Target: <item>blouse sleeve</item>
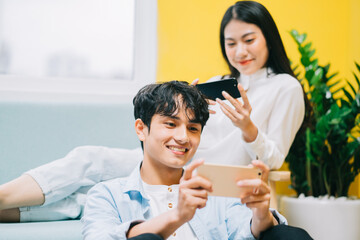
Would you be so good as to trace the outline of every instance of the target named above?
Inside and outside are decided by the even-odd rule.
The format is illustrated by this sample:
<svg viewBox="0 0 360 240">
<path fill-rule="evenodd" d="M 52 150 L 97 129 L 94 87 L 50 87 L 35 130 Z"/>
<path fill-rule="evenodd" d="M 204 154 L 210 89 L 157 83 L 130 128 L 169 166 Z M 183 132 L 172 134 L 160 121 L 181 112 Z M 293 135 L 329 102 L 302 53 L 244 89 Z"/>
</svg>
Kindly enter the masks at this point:
<svg viewBox="0 0 360 240">
<path fill-rule="evenodd" d="M 45 196 L 45 205 L 55 202 L 68 196 L 83 187 L 89 187 L 103 181 L 115 178 L 128 176 L 135 167 L 141 160 L 143 155 L 141 148 L 131 150 L 129 149 L 121 149 L 96 146 L 82 146 L 74 149 L 65 157 L 33 169 L 25 173 L 33 177 L 41 188 Z M 69 173 L 69 169 L 71 169 L 71 173 Z"/>
<path fill-rule="evenodd" d="M 258 127 L 258 135 L 254 142 L 246 143 L 244 145 L 249 154 L 254 158 L 260 159 L 268 165 L 272 169 L 277 169 L 281 167 L 293 141 L 297 132 L 302 124 L 305 112 L 305 108 L 303 92 L 300 84 L 293 84 L 291 87 L 287 86 L 286 90 L 279 91 L 269 118 L 267 128 L 267 132 L 263 132 Z"/>
</svg>

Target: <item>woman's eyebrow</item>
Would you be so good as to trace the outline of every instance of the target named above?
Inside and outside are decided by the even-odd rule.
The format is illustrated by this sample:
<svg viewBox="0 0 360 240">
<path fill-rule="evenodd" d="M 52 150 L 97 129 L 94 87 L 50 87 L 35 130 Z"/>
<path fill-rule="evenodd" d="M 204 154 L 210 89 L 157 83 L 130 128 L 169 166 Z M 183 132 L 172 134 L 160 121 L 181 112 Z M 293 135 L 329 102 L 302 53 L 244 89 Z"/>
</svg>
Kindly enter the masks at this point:
<svg viewBox="0 0 360 240">
<path fill-rule="evenodd" d="M 250 32 L 243 34 L 241 37 L 242 39 L 248 36 L 248 35 L 255 34 L 257 33 L 255 32 Z M 234 38 L 232 37 L 226 37 L 223 39 L 228 40 L 232 40 L 233 42 Z"/>
<path fill-rule="evenodd" d="M 248 36 L 248 35 L 255 34 L 255 32 L 247 32 L 249 33 L 245 33 L 244 36 L 243 34 L 241 38 L 244 38 Z"/>
</svg>

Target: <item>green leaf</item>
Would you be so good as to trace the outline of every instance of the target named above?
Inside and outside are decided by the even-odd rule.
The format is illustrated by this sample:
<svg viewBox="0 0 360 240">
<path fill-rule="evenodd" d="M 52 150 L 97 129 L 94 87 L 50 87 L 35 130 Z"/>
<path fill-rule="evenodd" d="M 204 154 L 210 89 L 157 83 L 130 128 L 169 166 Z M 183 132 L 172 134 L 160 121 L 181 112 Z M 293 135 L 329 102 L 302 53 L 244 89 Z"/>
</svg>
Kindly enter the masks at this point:
<svg viewBox="0 0 360 240">
<path fill-rule="evenodd" d="M 305 74 L 305 78 L 308 80 L 310 85 L 311 85 L 310 81 L 313 77 L 314 75 L 314 71 L 312 69 L 308 69 L 310 70 L 307 70 Z"/>
<path fill-rule="evenodd" d="M 307 35 L 305 32 L 304 34 L 298 35 L 297 34 L 296 39 L 301 45 L 306 39 Z"/>
<path fill-rule="evenodd" d="M 356 95 L 357 92 L 354 88 L 351 83 L 346 80 L 347 84 L 351 89 L 353 94 Z"/>
<path fill-rule="evenodd" d="M 313 59 L 315 60 L 311 61 L 311 68 L 314 69 L 318 68 L 318 59 Z"/>
<path fill-rule="evenodd" d="M 308 58 L 310 58 L 314 55 L 316 51 L 314 50 L 310 50 L 312 51 L 307 51 L 306 54 Z"/>
<path fill-rule="evenodd" d="M 303 54 L 303 58 L 302 56 L 300 62 L 301 60 L 301 62 L 305 67 L 306 69 L 311 63 L 311 62 L 309 58 L 304 55 Z"/>
<path fill-rule="evenodd" d="M 327 65 L 323 67 L 325 72 L 327 73 L 329 71 L 330 65 L 331 64 L 327 64 Z"/>
<path fill-rule="evenodd" d="M 344 88 L 342 88 L 343 93 L 345 94 L 349 101 L 349 102 L 353 102 L 354 100 L 354 99 L 350 93 Z"/>
<path fill-rule="evenodd" d="M 329 85 L 328 87 L 331 88 L 337 85 L 342 81 L 338 80 L 337 81 Z"/>
<path fill-rule="evenodd" d="M 306 52 L 310 50 L 312 43 L 310 42 L 308 43 L 303 47 Z"/>
<path fill-rule="evenodd" d="M 299 35 L 298 31 L 294 29 L 290 31 L 291 36 L 294 37 L 295 40 L 295 37 Z"/>
<path fill-rule="evenodd" d="M 333 74 L 326 78 L 328 78 L 328 80 L 329 80 L 333 78 L 334 76 L 338 75 L 338 72 L 337 72 Z"/>
<path fill-rule="evenodd" d="M 340 98 L 341 106 L 343 106 L 350 107 L 350 106 L 349 102 L 344 100 L 345 99 Z"/>
<path fill-rule="evenodd" d="M 355 64 L 359 72 L 360 72 L 360 66 L 356 61 Z"/>
<path fill-rule="evenodd" d="M 323 69 L 319 68 L 314 72 L 314 74 L 310 81 L 311 85 L 314 85 L 318 83 L 321 79 L 323 75 Z"/>
<path fill-rule="evenodd" d="M 360 83 L 359 79 L 355 73 L 353 71 L 353 74 L 358 85 L 360 88 Z"/>
<path fill-rule="evenodd" d="M 347 80 L 345 85 L 341 79 L 338 80 L 334 78 L 338 73 L 330 74 L 330 64 L 323 66 L 319 66 L 319 61 L 316 57 L 316 52 L 311 42 L 306 42 L 307 34 L 299 34 L 296 30 L 292 30 L 290 34 L 298 46 L 298 49 L 301 55 L 300 63 L 305 69 L 304 77 L 298 81 L 303 85 L 309 86 L 306 96 L 310 101 L 312 108 L 311 113 L 308 109 L 306 113 L 309 118 L 308 127 L 304 130 L 298 132 L 288 154 L 286 160 L 289 164 L 289 168 L 291 172 L 292 186 L 298 194 L 303 193 L 307 195 L 319 196 L 325 194 L 331 194 L 335 196 L 346 196 L 348 190 L 351 183 L 360 172 L 360 139 L 353 136 L 360 136 L 360 73 L 360 65 L 355 61 L 356 69 L 353 73 L 356 83 L 351 84 Z M 340 91 L 344 91 L 340 98 L 335 100 L 334 94 Z M 359 143 L 357 147 L 354 142 L 354 141 Z M 299 71 L 299 68 L 293 68 Z"/>
<path fill-rule="evenodd" d="M 340 88 L 332 92 L 333 94 L 333 95 L 337 93 L 338 92 L 342 91 L 342 88 Z"/>
</svg>

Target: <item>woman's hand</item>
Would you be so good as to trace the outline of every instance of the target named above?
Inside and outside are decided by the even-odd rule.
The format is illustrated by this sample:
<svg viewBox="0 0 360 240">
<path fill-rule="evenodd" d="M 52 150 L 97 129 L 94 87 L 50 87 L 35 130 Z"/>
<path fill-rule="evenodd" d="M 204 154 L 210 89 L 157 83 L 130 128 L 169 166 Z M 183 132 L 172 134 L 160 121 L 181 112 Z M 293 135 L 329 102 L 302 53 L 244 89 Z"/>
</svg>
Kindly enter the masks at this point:
<svg viewBox="0 0 360 240">
<path fill-rule="evenodd" d="M 226 104 L 220 99 L 216 99 L 216 102 L 220 104 L 221 109 L 226 116 L 233 122 L 233 124 L 241 129 L 243 133 L 244 140 L 248 142 L 252 142 L 257 138 L 258 130 L 254 123 L 251 121 L 250 116 L 252 109 L 248 99 L 245 91 L 241 84 L 238 84 L 238 88 L 244 103 L 242 103 L 237 99 L 235 99 L 228 94 L 227 92 L 223 91 L 223 96 L 231 103 L 234 108 Z"/>
<path fill-rule="evenodd" d="M 262 162 L 258 160 L 253 160 L 252 165 L 258 168 L 262 171 L 262 179 L 255 179 L 241 180 L 236 183 L 240 187 L 244 187 L 251 188 L 254 190 L 248 193 L 240 198 L 242 203 L 252 210 L 253 213 L 251 229 L 254 236 L 258 237 L 261 231 L 263 231 L 273 226 L 278 224 L 276 220 L 272 214 L 269 210 L 270 204 L 270 188 L 268 185 L 268 177 L 270 169 Z"/>
<path fill-rule="evenodd" d="M 216 102 L 210 99 L 206 99 L 209 105 L 216 105 Z M 194 86 L 198 84 L 199 79 L 198 78 L 194 80 L 190 85 L 193 85 Z M 216 114 L 216 111 L 212 110 L 209 109 L 209 113 L 212 114 Z"/>
</svg>

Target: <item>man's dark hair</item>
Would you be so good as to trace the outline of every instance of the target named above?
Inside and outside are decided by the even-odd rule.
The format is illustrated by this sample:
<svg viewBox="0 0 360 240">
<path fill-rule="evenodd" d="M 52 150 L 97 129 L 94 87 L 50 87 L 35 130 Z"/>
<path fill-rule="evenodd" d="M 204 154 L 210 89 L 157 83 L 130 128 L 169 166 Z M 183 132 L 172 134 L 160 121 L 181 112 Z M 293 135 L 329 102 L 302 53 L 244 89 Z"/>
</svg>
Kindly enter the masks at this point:
<svg viewBox="0 0 360 240">
<path fill-rule="evenodd" d="M 139 91 L 133 100 L 135 119 L 141 119 L 150 130 L 151 119 L 155 114 L 159 114 L 163 116 L 173 116 L 177 114 L 181 106 L 185 107 L 185 112 L 187 116 L 192 122 L 199 123 L 204 127 L 209 117 L 208 103 L 203 95 L 199 92 L 195 86 L 190 85 L 186 82 L 182 81 L 171 81 L 167 82 L 147 85 L 141 89 Z"/>
</svg>

